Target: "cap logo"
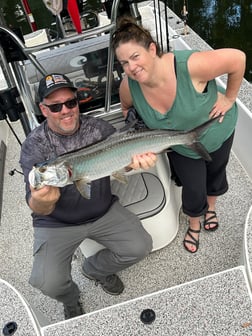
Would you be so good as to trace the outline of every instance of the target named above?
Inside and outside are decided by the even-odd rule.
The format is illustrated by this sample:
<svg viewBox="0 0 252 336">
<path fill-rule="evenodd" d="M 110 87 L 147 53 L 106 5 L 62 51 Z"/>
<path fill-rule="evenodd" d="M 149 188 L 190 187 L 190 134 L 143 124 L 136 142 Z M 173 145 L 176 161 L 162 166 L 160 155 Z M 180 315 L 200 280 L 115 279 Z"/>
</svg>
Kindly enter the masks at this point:
<svg viewBox="0 0 252 336">
<path fill-rule="evenodd" d="M 47 76 L 45 81 L 46 83 L 46 88 L 48 89 L 54 85 L 57 84 L 69 84 L 68 82 L 62 75 L 58 74 L 53 74 L 55 75 L 49 75 Z"/>
</svg>

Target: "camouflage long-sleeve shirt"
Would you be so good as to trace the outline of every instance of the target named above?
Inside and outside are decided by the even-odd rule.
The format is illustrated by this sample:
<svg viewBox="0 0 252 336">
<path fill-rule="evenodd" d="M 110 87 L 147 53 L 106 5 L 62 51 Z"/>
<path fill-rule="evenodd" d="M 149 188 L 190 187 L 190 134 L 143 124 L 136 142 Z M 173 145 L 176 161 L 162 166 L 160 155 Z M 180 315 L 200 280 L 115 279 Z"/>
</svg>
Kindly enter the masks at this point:
<svg viewBox="0 0 252 336">
<path fill-rule="evenodd" d="M 116 131 L 114 127 L 104 120 L 83 115 L 80 115 L 80 128 L 72 135 L 67 136 L 58 134 L 49 129 L 46 120 L 29 134 L 23 143 L 20 158 L 20 164 L 23 171 L 26 188 L 26 201 L 28 202 L 31 194 L 29 185 L 28 176 L 34 164 L 48 160 L 66 152 L 87 146 L 100 140 L 105 138 Z M 78 225 L 94 221 L 104 215 L 113 202 L 116 198 L 111 193 L 109 176 L 92 182 L 91 189 L 91 199 L 88 200 L 82 197 L 74 185 L 69 185 L 60 189 L 61 195 L 53 212 L 49 215 L 44 216 L 32 213 L 33 221 L 33 225 L 37 227 L 60 227 L 72 225 Z"/>
</svg>

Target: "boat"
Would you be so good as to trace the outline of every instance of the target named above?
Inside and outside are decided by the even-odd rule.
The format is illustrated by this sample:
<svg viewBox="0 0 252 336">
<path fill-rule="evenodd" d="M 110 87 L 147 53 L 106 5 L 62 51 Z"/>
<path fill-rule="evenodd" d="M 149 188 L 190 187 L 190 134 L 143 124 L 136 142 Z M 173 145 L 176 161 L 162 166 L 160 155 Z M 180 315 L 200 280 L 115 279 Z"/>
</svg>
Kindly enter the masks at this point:
<svg viewBox="0 0 252 336">
<path fill-rule="evenodd" d="M 165 154 L 160 154 L 155 168 L 130 175 L 128 185 L 123 186 L 114 181 L 111 186 L 123 204 L 138 215 L 153 238 L 154 245 L 152 253 L 142 261 L 119 274 L 125 285 L 125 291 L 119 296 L 110 296 L 92 282 L 82 276 L 80 269 L 83 258 L 103 247 L 91 240 L 85 240 L 77 250 L 72 263 L 72 274 L 82 293 L 81 297 L 86 314 L 69 320 L 64 320 L 63 308 L 61 304 L 45 296 L 28 284 L 28 280 L 32 263 L 32 227 L 29 209 L 25 203 L 23 177 L 18 166 L 20 145 L 30 131 L 43 120 L 37 104 L 36 91 L 39 78 L 48 71 L 59 71 L 68 74 L 80 91 L 81 112 L 106 119 L 118 128 L 124 125 L 117 90 L 123 74 L 109 47 L 111 34 L 115 28 L 119 0 L 115 0 L 112 5 L 110 18 L 106 12 L 99 13 L 99 25 L 80 34 L 70 34 L 58 40 L 37 43 L 30 40 L 29 47 L 8 28 L 0 27 L 1 44 L 4 36 L 8 49 L 13 52 L 9 60 L 6 56 L 6 49 L 1 48 L 0 58 L 6 87 L 0 89 L 0 97 L 8 96 L 14 105 L 3 106 L 4 100 L 0 102 L 0 141 L 0 172 L 2 183 L 0 187 L 1 222 L 0 229 L 0 253 L 1 257 L 0 272 L 0 327 L 3 335 L 47 336 L 58 335 L 121 335 L 250 335 L 252 328 L 251 312 L 252 260 L 252 159 L 250 145 L 252 126 L 252 105 L 251 84 L 244 79 L 237 101 L 239 114 L 234 143 L 228 168 L 229 191 L 219 199 L 217 206 L 221 228 L 214 233 L 201 232 L 199 252 L 193 255 L 184 250 L 182 243 L 187 227 L 186 218 L 181 211 L 180 189 L 170 178 L 170 168 Z M 131 3 L 131 14 L 141 19 L 141 23 L 153 32 L 164 48 L 172 50 L 191 49 L 205 50 L 212 48 L 188 27 L 186 34 L 184 24 L 164 3 L 156 0 Z M 217 78 L 218 84 L 225 87 L 226 77 Z M 36 39 L 35 33 L 30 39 Z"/>
</svg>

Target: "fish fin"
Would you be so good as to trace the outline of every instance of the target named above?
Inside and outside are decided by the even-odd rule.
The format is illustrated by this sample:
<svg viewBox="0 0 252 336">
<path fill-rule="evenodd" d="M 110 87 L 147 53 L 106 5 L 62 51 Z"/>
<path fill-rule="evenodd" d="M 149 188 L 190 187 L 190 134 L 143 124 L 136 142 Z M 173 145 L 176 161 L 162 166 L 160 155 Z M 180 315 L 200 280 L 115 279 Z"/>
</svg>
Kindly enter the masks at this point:
<svg viewBox="0 0 252 336">
<path fill-rule="evenodd" d="M 74 182 L 74 186 L 75 185 L 77 189 L 84 198 L 89 199 L 91 198 L 91 182 L 88 180 L 84 179 L 80 179 L 80 180 Z"/>
<path fill-rule="evenodd" d="M 125 171 L 124 169 L 119 171 L 114 172 L 111 174 L 113 178 L 120 182 L 121 183 L 122 183 L 126 184 L 128 181 L 128 179 L 126 175 L 125 176 Z"/>
<path fill-rule="evenodd" d="M 187 146 L 189 147 L 201 157 L 205 160 L 209 162 L 213 161 L 212 160 L 211 156 L 210 155 L 202 144 L 203 143 L 198 142 L 194 142 L 193 144 Z"/>
<path fill-rule="evenodd" d="M 200 125 L 192 130 L 194 135 L 194 139 L 195 139 L 193 144 L 187 146 L 189 147 L 202 157 L 205 160 L 209 162 L 213 161 L 211 157 L 205 148 L 199 140 L 199 139 L 202 134 L 209 126 L 221 118 L 218 116 L 216 117 L 211 119 Z"/>
</svg>

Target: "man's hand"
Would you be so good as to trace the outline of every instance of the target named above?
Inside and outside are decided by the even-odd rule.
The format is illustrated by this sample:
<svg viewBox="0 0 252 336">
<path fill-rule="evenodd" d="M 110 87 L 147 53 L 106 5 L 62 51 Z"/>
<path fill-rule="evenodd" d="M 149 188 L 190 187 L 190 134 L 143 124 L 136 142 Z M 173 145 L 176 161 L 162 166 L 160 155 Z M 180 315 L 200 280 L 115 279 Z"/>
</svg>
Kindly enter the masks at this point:
<svg viewBox="0 0 252 336">
<path fill-rule="evenodd" d="M 142 154 L 134 155 L 132 159 L 132 162 L 128 167 L 135 170 L 139 169 L 143 169 L 145 170 L 155 166 L 157 159 L 157 155 L 151 152 L 150 152 Z"/>
<path fill-rule="evenodd" d="M 35 189 L 31 186 L 30 185 L 31 193 L 31 197 L 29 201 L 29 205 L 32 210 L 36 213 L 44 215 L 48 215 L 49 214 L 54 210 L 56 202 L 57 202 L 60 197 L 60 192 L 58 187 L 49 186 L 45 186 L 39 189 Z"/>
</svg>

